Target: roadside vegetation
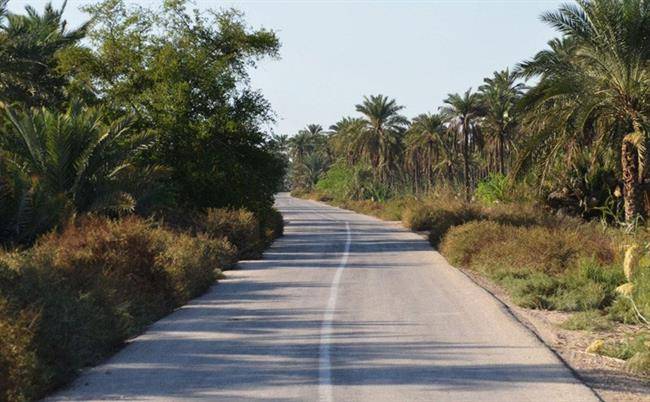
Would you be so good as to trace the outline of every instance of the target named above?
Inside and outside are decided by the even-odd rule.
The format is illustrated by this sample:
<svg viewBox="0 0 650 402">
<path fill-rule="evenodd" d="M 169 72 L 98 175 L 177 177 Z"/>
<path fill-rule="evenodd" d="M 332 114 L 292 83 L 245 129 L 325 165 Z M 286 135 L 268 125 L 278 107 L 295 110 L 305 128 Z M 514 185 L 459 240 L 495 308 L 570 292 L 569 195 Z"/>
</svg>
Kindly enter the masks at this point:
<svg viewBox="0 0 650 402">
<path fill-rule="evenodd" d="M 106 0 L 86 7 L 90 22 L 71 28 L 63 18 L 63 11 L 47 5 L 42 9 L 27 7 L 22 15 L 7 12 L 7 0 L 0 0 L 0 401 L 35 400 L 71 380 L 81 368 L 98 362 L 153 322 L 202 293 L 240 259 L 258 258 L 271 241 L 282 234 L 282 217 L 273 207 L 273 195 L 282 188 L 288 161 L 283 152 L 283 139 L 267 135 L 261 128 L 273 118 L 264 96 L 248 86 L 248 72 L 259 59 L 276 57 L 280 44 L 274 32 L 247 26 L 241 14 L 233 10 L 200 13 L 187 9 L 184 1 L 166 1 L 158 10 L 125 5 L 122 0 Z"/>
<path fill-rule="evenodd" d="M 624 322 L 636 329 L 618 342 L 605 343 L 589 351 L 624 359 L 630 372 L 650 375 L 648 331 L 650 315 L 650 269 L 648 217 L 650 195 L 646 156 L 650 115 L 650 3 L 646 0 L 596 0 L 575 2 L 546 13 L 540 18 L 559 32 L 546 48 L 522 63 L 491 74 L 476 91 L 448 95 L 437 108 L 408 120 L 396 100 L 382 95 L 366 96 L 356 108 L 357 115 L 343 118 L 325 130 L 314 123 L 289 139 L 291 161 L 290 176 L 293 193 L 391 220 L 399 220 L 415 231 L 427 231 L 431 243 L 452 263 L 488 278 L 504 289 L 515 303 L 527 308 L 575 312 L 564 327 L 579 330 L 602 331 Z"/>
</svg>

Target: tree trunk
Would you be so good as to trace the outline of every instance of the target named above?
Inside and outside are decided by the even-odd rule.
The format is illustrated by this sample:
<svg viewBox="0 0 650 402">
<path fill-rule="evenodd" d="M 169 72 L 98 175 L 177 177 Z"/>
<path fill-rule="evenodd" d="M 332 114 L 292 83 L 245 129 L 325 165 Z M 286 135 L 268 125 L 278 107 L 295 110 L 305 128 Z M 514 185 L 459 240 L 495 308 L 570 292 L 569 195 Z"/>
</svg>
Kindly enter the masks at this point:
<svg viewBox="0 0 650 402">
<path fill-rule="evenodd" d="M 640 218 L 644 218 L 643 191 L 640 187 L 639 176 L 639 168 L 638 151 L 635 145 L 627 139 L 623 139 L 621 158 L 624 193 L 624 201 L 625 219 L 627 223 L 633 223 Z"/>
<path fill-rule="evenodd" d="M 467 124 L 463 123 L 463 128 L 464 144 L 463 151 L 464 173 L 464 178 L 465 192 L 466 200 L 469 201 L 470 199 L 470 189 L 469 166 L 469 136 Z"/>
<path fill-rule="evenodd" d="M 498 143 L 499 163 L 499 172 L 501 175 L 505 175 L 504 153 L 504 134 L 502 130 L 499 133 Z"/>
</svg>

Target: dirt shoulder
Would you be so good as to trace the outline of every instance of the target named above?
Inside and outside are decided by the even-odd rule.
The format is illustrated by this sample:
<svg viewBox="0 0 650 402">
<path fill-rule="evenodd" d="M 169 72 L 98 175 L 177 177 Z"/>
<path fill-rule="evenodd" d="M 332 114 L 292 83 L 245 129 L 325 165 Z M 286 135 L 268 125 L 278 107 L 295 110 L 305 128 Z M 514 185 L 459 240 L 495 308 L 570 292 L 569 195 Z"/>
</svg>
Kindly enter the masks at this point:
<svg viewBox="0 0 650 402">
<path fill-rule="evenodd" d="M 464 269 L 459 269 L 505 305 L 519 321 L 534 333 L 550 348 L 589 386 L 605 401 L 620 401 L 629 402 L 650 401 L 650 378 L 633 375 L 625 370 L 623 360 L 585 352 L 586 348 L 594 341 L 598 339 L 606 340 L 615 340 L 622 339 L 639 330 L 640 326 L 617 324 L 610 330 L 595 332 L 563 329 L 559 326 L 572 314 L 556 311 L 525 309 L 514 304 L 504 290 L 489 280 L 474 272 Z"/>
</svg>

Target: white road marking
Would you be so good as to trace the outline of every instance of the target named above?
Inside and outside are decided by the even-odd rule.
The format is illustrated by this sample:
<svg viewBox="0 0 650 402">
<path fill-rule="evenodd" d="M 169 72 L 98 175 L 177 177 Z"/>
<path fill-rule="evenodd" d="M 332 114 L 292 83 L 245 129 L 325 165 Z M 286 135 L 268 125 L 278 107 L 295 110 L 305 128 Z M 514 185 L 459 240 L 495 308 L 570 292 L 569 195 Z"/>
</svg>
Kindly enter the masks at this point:
<svg viewBox="0 0 650 402">
<path fill-rule="evenodd" d="M 326 310 L 323 318 L 320 335 L 319 362 L 319 397 L 320 401 L 327 402 L 333 401 L 333 397 L 331 379 L 331 368 L 330 343 L 332 328 L 332 323 L 336 307 L 338 287 L 342 274 L 348 259 L 351 241 L 351 236 L 350 225 L 346 221 L 346 241 L 343 254 L 339 265 L 336 271 L 330 287 L 330 294 Z"/>
</svg>

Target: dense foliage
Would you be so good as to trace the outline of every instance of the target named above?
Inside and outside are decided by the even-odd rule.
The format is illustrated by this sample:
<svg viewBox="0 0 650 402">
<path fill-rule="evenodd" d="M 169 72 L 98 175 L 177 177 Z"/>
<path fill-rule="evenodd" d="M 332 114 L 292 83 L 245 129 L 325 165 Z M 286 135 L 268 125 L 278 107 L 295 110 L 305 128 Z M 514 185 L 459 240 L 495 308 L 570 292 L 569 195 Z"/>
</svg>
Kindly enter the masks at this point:
<svg viewBox="0 0 650 402">
<path fill-rule="evenodd" d="M 475 91 L 447 95 L 437 113 L 424 113 L 409 121 L 400 115 L 401 107 L 393 100 L 381 95 L 367 97 L 356 107 L 359 117 L 347 117 L 332 126 L 328 132 L 311 133 L 307 130 L 292 138 L 293 183 L 296 190 L 312 190 L 321 179 L 325 186 L 350 189 L 339 197 L 376 198 L 378 192 L 353 191 L 351 184 L 361 178 L 356 172 L 368 169 L 363 181 L 383 194 L 425 194 L 437 187 L 451 187 L 468 200 L 474 196 L 492 202 L 510 200 L 514 188 L 526 187 L 524 198 L 539 198 L 552 207 L 573 214 L 635 223 L 646 216 L 646 148 L 650 111 L 650 3 L 646 0 L 582 0 L 543 15 L 542 19 L 557 30 L 561 36 L 549 42 L 549 48 L 511 69 L 495 72 Z M 524 79 L 535 84 L 526 87 Z"/>
<path fill-rule="evenodd" d="M 167 1 L 159 11 L 127 6 L 120 0 L 107 0 L 85 8 L 93 22 L 70 30 L 60 11 L 47 5 L 42 13 L 28 6 L 25 16 L 6 12 L 6 0 L 0 2 L 0 131 L 2 135 L 0 142 L 0 241 L 6 244 L 30 243 L 39 235 L 79 213 L 94 212 L 117 216 L 134 212 L 145 216 L 167 209 L 246 208 L 259 215 L 269 215 L 274 193 L 282 187 L 286 163 L 273 139 L 262 132 L 262 125 L 272 120 L 270 106 L 260 93 L 249 87 L 247 71 L 261 58 L 276 56 L 280 44 L 273 31 L 250 29 L 236 10 L 202 13 L 186 10 L 184 1 Z M 79 42 L 86 37 L 89 47 Z"/>
<path fill-rule="evenodd" d="M 0 401 L 34 400 L 70 380 L 79 369 L 99 361 L 155 320 L 207 290 L 237 259 L 258 257 L 272 240 L 282 234 L 283 218 L 272 207 L 274 194 L 282 187 L 286 168 L 286 138 L 266 135 L 261 128 L 272 120 L 271 107 L 261 94 L 250 87 L 247 73 L 260 58 L 277 56 L 279 41 L 272 31 L 249 28 L 238 11 L 188 11 L 183 0 L 165 1 L 160 9 L 128 7 L 120 0 L 106 0 L 85 8 L 93 21 L 70 30 L 60 11 L 47 4 L 42 12 L 28 6 L 24 15 L 6 12 L 7 0 L 0 0 L 0 248 Z"/>
</svg>

